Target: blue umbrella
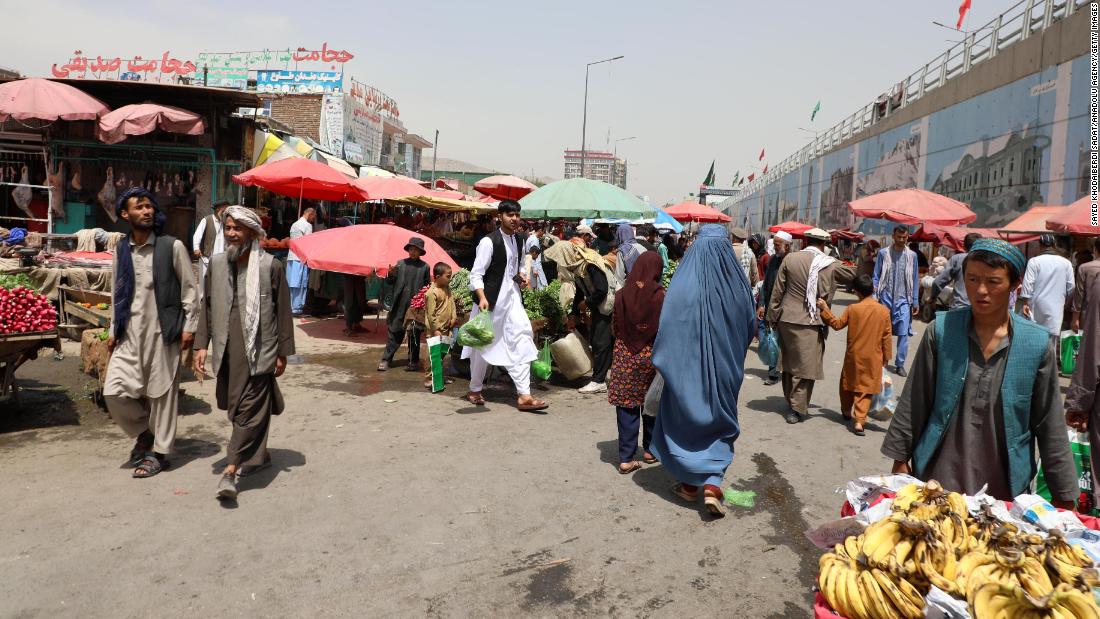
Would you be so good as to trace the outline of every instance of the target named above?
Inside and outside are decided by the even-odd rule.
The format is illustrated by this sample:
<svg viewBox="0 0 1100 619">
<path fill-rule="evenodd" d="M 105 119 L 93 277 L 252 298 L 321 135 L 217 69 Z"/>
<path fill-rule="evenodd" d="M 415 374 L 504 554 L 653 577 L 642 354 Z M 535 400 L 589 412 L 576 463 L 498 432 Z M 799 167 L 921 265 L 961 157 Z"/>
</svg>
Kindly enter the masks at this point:
<svg viewBox="0 0 1100 619">
<path fill-rule="evenodd" d="M 667 214 L 664 210 L 658 207 L 652 207 L 657 213 L 654 223 L 655 226 L 659 228 L 667 228 L 677 234 L 683 232 L 683 226 L 671 216 Z"/>
</svg>

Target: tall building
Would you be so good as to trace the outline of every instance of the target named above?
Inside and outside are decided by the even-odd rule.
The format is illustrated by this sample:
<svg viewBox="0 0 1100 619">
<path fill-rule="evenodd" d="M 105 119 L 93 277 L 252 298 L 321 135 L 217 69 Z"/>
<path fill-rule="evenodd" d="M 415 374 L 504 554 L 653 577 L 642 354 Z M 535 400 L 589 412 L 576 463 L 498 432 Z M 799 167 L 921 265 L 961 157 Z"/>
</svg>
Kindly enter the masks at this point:
<svg viewBox="0 0 1100 619">
<path fill-rule="evenodd" d="M 625 189 L 627 178 L 627 166 L 625 161 L 616 157 L 613 153 L 599 151 L 587 150 L 584 154 L 584 178 L 603 181 Z M 564 150 L 564 179 L 581 177 L 581 160 L 582 150 Z"/>
</svg>

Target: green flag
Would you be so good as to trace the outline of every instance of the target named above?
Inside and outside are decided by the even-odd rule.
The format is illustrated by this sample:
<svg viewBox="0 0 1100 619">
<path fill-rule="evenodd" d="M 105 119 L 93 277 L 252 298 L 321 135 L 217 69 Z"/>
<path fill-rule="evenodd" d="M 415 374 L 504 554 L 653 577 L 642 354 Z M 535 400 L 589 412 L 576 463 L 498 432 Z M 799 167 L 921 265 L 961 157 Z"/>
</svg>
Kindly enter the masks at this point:
<svg viewBox="0 0 1100 619">
<path fill-rule="evenodd" d="M 735 175 L 731 184 L 732 187 L 736 187 L 740 178 L 740 176 L 739 169 L 735 174 Z"/>
<path fill-rule="evenodd" d="M 702 184 L 702 185 L 707 186 L 711 186 L 714 184 L 715 176 L 715 163 L 712 159 L 712 163 L 706 177 Z"/>
<path fill-rule="evenodd" d="M 813 122 L 815 118 L 817 113 L 819 112 L 821 108 L 821 103 L 819 99 L 813 109 L 811 116 L 811 122 Z"/>
</svg>

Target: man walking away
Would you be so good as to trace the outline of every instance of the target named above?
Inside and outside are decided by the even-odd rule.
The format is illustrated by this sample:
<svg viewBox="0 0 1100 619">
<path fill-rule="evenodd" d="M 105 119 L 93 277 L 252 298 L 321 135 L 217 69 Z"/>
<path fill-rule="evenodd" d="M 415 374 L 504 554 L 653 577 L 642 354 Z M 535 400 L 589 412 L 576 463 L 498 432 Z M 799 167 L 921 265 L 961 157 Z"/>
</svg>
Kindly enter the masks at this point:
<svg viewBox="0 0 1100 619">
<path fill-rule="evenodd" d="M 919 296 L 920 292 L 917 254 L 906 245 L 909 235 L 908 228 L 899 224 L 893 231 L 893 246 L 881 249 L 875 262 L 874 281 L 877 299 L 890 310 L 893 329 L 893 333 L 897 336 L 897 347 L 894 372 L 903 377 L 907 375 L 904 365 L 907 357 L 909 339 L 912 335 L 911 321 L 919 310 Z"/>
<path fill-rule="evenodd" d="M 790 248 L 793 237 L 785 231 L 777 231 L 773 238 L 773 246 L 774 254 L 769 257 L 762 284 L 762 288 L 757 305 L 757 315 L 760 329 L 762 333 L 766 325 L 765 314 L 769 305 L 779 269 Z M 780 372 L 777 366 L 770 366 L 764 384 L 768 386 L 774 385 L 780 381 Z"/>
<path fill-rule="evenodd" d="M 522 411 L 532 412 L 546 409 L 549 404 L 533 397 L 530 392 L 530 364 L 537 358 L 538 352 L 534 344 L 530 321 L 522 305 L 521 288 L 528 286 L 521 270 L 522 249 L 525 242 L 523 235 L 517 235 L 516 230 L 520 222 L 520 204 L 512 200 L 503 200 L 498 205 L 501 226 L 478 243 L 474 265 L 470 275 L 470 287 L 477 305 L 477 312 L 491 312 L 494 338 L 490 344 L 479 349 L 465 347 L 461 358 L 470 360 L 471 381 L 466 400 L 477 406 L 483 406 L 485 402 L 482 392 L 486 372 L 489 364 L 505 368 L 515 384 L 518 396 L 517 408 Z"/>
<path fill-rule="evenodd" d="M 980 233 L 967 233 L 963 241 L 964 251 L 955 254 L 948 261 L 947 267 L 936 276 L 932 288 L 931 293 L 934 300 L 938 299 L 943 290 L 950 282 L 953 286 L 952 299 L 949 305 L 950 310 L 970 306 L 965 285 L 963 265 L 968 254 L 975 241 L 982 238 Z"/>
<path fill-rule="evenodd" d="M 199 259 L 199 290 L 202 290 L 201 283 L 209 266 L 211 257 L 225 250 L 224 236 L 222 232 L 222 225 L 221 221 L 225 210 L 229 205 L 229 201 L 221 201 L 213 206 L 213 212 L 202 219 L 197 226 L 192 239 L 193 256 Z"/>
<path fill-rule="evenodd" d="M 136 438 L 128 463 L 137 478 L 152 477 L 168 467 L 168 455 L 175 437 L 178 411 L 178 391 L 181 350 L 190 350 L 198 321 L 198 297 L 190 257 L 183 242 L 161 234 L 167 218 L 160 209 L 152 193 L 141 187 L 132 187 L 119 197 L 116 208 L 118 215 L 130 225 L 131 233 L 118 244 L 113 264 L 112 306 L 114 313 L 108 344 L 110 356 L 103 390 L 108 409 L 115 422 L 129 435 Z"/>
<path fill-rule="evenodd" d="M 291 297 L 291 308 L 293 316 L 298 316 L 302 314 L 308 291 L 309 269 L 302 263 L 297 255 L 292 250 L 288 252 L 286 273 Z M 313 225 L 316 219 L 316 214 L 314 208 L 307 208 L 299 219 L 291 226 L 289 235 L 291 240 L 313 233 Z"/>
<path fill-rule="evenodd" d="M 1057 251 L 1054 234 L 1043 234 L 1040 238 L 1041 254 L 1028 261 L 1023 280 L 1021 296 L 1023 300 L 1022 315 L 1047 329 L 1056 342 L 1061 330 L 1066 300 L 1074 292 L 1075 282 L 1073 265 Z"/>
<path fill-rule="evenodd" d="M 285 371 L 288 356 L 295 352 L 289 290 L 282 264 L 260 248 L 260 241 L 265 235 L 259 217 L 251 210 L 237 205 L 228 207 L 223 224 L 228 249 L 211 261 L 210 275 L 204 283 L 203 312 L 195 342 L 196 350 L 194 361 L 196 375 L 203 375 L 208 349 L 212 347 L 212 372 L 217 377 L 216 396 L 218 407 L 228 411 L 232 432 L 228 446 L 228 461 L 216 492 L 219 499 L 236 499 L 238 479 L 270 465 L 267 443 L 271 415 L 279 415 L 285 407 L 276 379 Z"/>
<path fill-rule="evenodd" d="M 750 290 L 755 287 L 759 277 L 757 258 L 750 247 L 745 242 L 749 236 L 743 228 L 735 228 L 730 232 L 733 239 L 733 246 L 735 255 L 739 261 L 741 267 L 745 273 L 750 285 Z"/>
<path fill-rule="evenodd" d="M 387 315 L 388 341 L 381 361 L 378 366 L 378 371 L 387 371 L 397 350 L 408 333 L 409 362 L 405 371 L 419 371 L 419 354 L 420 350 L 419 329 L 407 329 L 406 316 L 413 298 L 422 289 L 430 283 L 430 266 L 420 258 L 425 254 L 425 245 L 422 238 L 412 237 L 404 248 L 408 253 L 408 258 L 401 260 L 391 270 L 387 278 L 393 285 L 391 306 Z"/>
<path fill-rule="evenodd" d="M 784 420 L 790 424 L 799 423 L 807 415 L 815 381 L 824 379 L 823 360 L 827 331 L 821 321 L 817 304 L 818 298 L 830 302 L 835 289 L 834 280 L 836 260 L 825 255 L 824 246 L 831 236 L 819 227 L 804 232 L 806 248 L 789 254 L 782 260 L 770 298 L 766 318 L 773 329 L 778 328 L 783 389 L 789 408 Z"/>
</svg>

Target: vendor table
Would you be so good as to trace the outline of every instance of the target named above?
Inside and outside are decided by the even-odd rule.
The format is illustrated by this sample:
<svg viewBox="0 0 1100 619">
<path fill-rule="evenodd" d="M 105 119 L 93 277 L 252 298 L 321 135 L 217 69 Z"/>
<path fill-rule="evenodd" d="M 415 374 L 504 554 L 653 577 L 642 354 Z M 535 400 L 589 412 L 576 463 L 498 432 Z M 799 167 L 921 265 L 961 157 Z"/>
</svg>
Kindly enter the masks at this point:
<svg viewBox="0 0 1100 619">
<path fill-rule="evenodd" d="M 18 388 L 14 375 L 17 369 L 25 362 L 36 358 L 40 349 L 50 347 L 59 352 L 61 347 L 58 331 L 56 330 L 36 333 L 0 335 L 0 397 L 6 396 L 10 392 L 14 400 L 18 401 Z"/>
</svg>

